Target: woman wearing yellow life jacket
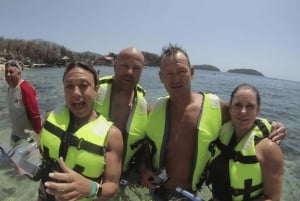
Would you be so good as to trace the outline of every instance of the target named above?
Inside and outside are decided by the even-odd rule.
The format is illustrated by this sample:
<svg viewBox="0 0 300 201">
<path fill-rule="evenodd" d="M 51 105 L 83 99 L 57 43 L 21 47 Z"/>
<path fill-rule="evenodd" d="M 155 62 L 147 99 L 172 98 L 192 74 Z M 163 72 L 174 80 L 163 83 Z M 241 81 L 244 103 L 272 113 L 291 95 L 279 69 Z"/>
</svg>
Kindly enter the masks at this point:
<svg viewBox="0 0 300 201">
<path fill-rule="evenodd" d="M 271 141 L 268 137 L 271 129 L 270 123 L 265 119 L 261 119 L 257 117 L 260 111 L 261 105 L 259 92 L 254 86 L 247 84 L 242 84 L 235 88 L 231 95 L 230 106 L 229 104 L 231 120 L 223 125 L 219 138 L 215 143 L 216 147 L 210 167 L 209 179 L 212 184 L 213 200 L 218 201 L 230 201 L 275 200 L 280 200 L 283 178 L 283 156 L 280 147 L 276 143 Z"/>
</svg>

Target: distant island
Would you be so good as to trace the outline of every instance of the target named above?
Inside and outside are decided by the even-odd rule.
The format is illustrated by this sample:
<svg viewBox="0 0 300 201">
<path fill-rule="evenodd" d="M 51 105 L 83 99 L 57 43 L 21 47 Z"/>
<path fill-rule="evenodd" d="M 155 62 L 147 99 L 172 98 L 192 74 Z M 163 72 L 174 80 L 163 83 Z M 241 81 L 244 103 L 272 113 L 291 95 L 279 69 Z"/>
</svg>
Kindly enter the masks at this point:
<svg viewBox="0 0 300 201">
<path fill-rule="evenodd" d="M 247 68 L 245 69 L 231 69 L 226 72 L 231 73 L 235 73 L 244 74 L 260 76 L 265 76 L 262 73 L 256 70 Z M 196 68 L 195 69 L 203 70 L 214 71 L 221 72 L 219 68 L 215 66 L 207 64 L 202 64 L 204 65 L 192 65 Z"/>
<path fill-rule="evenodd" d="M 261 72 L 256 71 L 258 70 L 250 69 L 232 69 L 230 70 L 229 70 L 226 72 L 233 73 L 245 74 L 252 75 L 261 76 L 265 77 L 264 76 Z"/>
<path fill-rule="evenodd" d="M 212 71 L 216 71 L 221 72 L 220 69 L 212 65 L 207 64 L 204 64 L 200 65 L 193 65 L 195 69 L 206 70 Z"/>
</svg>

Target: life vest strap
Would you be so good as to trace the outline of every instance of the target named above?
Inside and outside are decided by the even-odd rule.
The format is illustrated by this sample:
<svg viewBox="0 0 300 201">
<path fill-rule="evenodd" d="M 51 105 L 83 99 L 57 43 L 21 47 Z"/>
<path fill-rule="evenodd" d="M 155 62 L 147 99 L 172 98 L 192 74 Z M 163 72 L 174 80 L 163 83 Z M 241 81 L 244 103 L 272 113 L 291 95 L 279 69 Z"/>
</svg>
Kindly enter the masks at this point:
<svg viewBox="0 0 300 201">
<path fill-rule="evenodd" d="M 142 139 L 141 139 L 130 145 L 130 147 L 132 150 L 135 149 L 140 145 L 147 143 L 145 138 L 144 138 Z"/>
<path fill-rule="evenodd" d="M 251 193 L 252 193 L 258 190 L 263 188 L 263 184 L 262 183 L 252 186 L 252 179 L 246 179 L 244 183 L 244 188 L 242 189 L 236 189 L 231 187 L 231 194 L 234 196 L 238 196 L 243 195 L 243 200 L 249 200 L 251 198 L 252 201 L 253 199 L 253 197 L 251 197 Z M 256 198 L 260 198 L 263 194 L 262 192 L 255 196 Z"/>
<path fill-rule="evenodd" d="M 78 150 L 83 149 L 86 151 L 103 156 L 105 152 L 105 148 L 102 146 L 97 145 L 85 140 L 86 139 L 81 138 L 77 138 L 79 137 L 73 135 L 73 133 L 69 133 L 65 131 L 51 123 L 47 121 L 46 120 L 44 127 L 47 130 L 51 133 L 60 138 L 62 143 L 66 143 L 64 144 L 69 145 L 76 147 Z"/>
</svg>

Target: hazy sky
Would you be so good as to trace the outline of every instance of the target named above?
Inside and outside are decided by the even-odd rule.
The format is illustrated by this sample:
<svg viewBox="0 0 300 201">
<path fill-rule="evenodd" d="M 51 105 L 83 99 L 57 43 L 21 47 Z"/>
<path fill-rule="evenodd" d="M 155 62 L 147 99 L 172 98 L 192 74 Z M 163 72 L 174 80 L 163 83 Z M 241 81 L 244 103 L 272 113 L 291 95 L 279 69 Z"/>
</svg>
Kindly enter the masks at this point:
<svg viewBox="0 0 300 201">
<path fill-rule="evenodd" d="M 118 53 L 122 49 L 129 46 L 134 46 L 144 51 L 160 54 L 161 48 L 171 43 L 175 43 L 181 46 L 189 53 L 192 64 L 211 64 L 223 71 L 234 68 L 252 68 L 258 70 L 268 77 L 300 81 L 300 0 L 187 0 L 183 1 L 169 0 L 78 0 L 1 0 L 0 7 L 0 36 L 7 38 L 31 40 L 32 39 L 40 39 L 56 43 L 74 51 L 90 51 L 105 55 L 110 52 Z"/>
</svg>

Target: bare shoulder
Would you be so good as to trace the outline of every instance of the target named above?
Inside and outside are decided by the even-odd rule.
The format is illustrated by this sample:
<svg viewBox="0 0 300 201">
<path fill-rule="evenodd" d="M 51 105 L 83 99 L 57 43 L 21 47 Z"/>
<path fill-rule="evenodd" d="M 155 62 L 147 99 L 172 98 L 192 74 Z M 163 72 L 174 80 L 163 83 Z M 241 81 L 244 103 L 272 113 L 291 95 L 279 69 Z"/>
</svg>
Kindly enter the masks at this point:
<svg viewBox="0 0 300 201">
<path fill-rule="evenodd" d="M 107 143 L 108 149 L 114 149 L 119 152 L 121 150 L 123 150 L 123 140 L 122 133 L 119 128 L 118 128 L 114 125 L 112 125 L 109 131 L 107 139 Z"/>
<path fill-rule="evenodd" d="M 118 136 L 118 135 L 122 136 L 120 129 L 114 125 L 112 125 L 109 131 L 109 135 L 113 135 Z"/>
<path fill-rule="evenodd" d="M 268 138 L 265 138 L 258 143 L 256 147 L 257 155 L 259 161 L 277 161 L 279 162 L 283 160 L 283 157 L 282 152 L 280 146 Z"/>
</svg>

